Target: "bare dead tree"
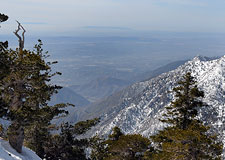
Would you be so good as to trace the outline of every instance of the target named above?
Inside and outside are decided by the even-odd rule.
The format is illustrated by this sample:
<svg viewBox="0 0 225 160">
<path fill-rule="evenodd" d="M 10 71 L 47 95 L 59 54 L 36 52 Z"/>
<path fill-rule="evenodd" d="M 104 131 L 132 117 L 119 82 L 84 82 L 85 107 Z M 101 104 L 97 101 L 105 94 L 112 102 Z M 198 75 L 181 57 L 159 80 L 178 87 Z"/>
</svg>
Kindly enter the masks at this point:
<svg viewBox="0 0 225 160">
<path fill-rule="evenodd" d="M 25 39 L 25 35 L 24 37 L 26 31 L 22 25 L 17 21 L 16 22 L 18 23 L 18 27 L 16 31 L 13 33 L 18 37 L 19 45 L 19 49 L 22 50 L 23 50 L 24 46 Z M 22 37 L 17 33 L 21 30 L 23 30 L 22 35 Z"/>
</svg>

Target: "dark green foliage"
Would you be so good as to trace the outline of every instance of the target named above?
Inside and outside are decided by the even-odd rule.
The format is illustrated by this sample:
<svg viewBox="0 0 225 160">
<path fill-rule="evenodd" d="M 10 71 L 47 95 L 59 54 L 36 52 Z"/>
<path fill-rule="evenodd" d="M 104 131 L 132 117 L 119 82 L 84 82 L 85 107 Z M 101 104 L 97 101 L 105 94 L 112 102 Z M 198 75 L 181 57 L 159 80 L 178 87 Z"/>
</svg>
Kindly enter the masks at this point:
<svg viewBox="0 0 225 160">
<path fill-rule="evenodd" d="M 151 148 L 149 148 L 150 144 L 150 140 L 138 134 L 126 135 L 123 134 L 118 127 L 115 127 L 112 134 L 110 135 L 108 140 L 104 140 L 97 137 L 94 137 L 92 141 L 92 151 L 91 158 L 94 160 L 137 160 L 144 159 L 144 152 L 145 152 Z"/>
<path fill-rule="evenodd" d="M 52 136 L 49 129 L 50 123 L 54 117 L 66 115 L 68 112 L 62 109 L 71 104 L 59 104 L 52 106 L 47 105 L 52 95 L 56 93 L 61 87 L 50 83 L 53 76 L 62 74 L 58 72 L 51 74 L 51 65 L 58 62 L 45 62 L 45 59 L 49 56 L 47 52 L 43 53 L 42 43 L 39 39 L 39 44 L 35 45 L 34 50 L 32 51 L 21 48 L 15 50 L 9 49 L 1 50 L 0 59 L 1 57 L 0 66 L 0 109 L 0 117 L 8 119 L 12 122 L 8 130 L 9 141 L 13 148 L 22 153 L 22 145 L 25 138 L 25 145 L 29 147 L 37 153 L 42 158 L 48 155 L 47 159 L 57 159 L 61 156 L 61 159 L 72 159 L 72 157 L 77 157 L 77 159 L 85 159 L 84 146 L 87 146 L 87 140 L 83 139 L 79 140 L 75 138 L 75 135 L 79 135 L 84 133 L 94 125 L 98 123 L 99 119 L 90 120 L 76 124 L 75 127 L 66 124 L 61 127 L 61 134 L 56 136 Z M 55 152 L 58 149 L 56 156 L 54 156 Z"/>
<path fill-rule="evenodd" d="M 68 113 L 62 109 L 70 104 L 58 104 L 54 106 L 48 106 L 47 102 L 48 102 L 53 94 L 58 92 L 56 91 L 62 87 L 50 84 L 51 78 L 59 73 L 58 72 L 51 74 L 51 65 L 58 62 L 45 62 L 45 60 L 48 56 L 47 52 L 43 54 L 42 44 L 39 39 L 39 44 L 34 47 L 34 51 L 24 50 L 19 49 L 13 50 L 5 50 L 1 52 L 1 56 L 2 60 L 0 66 L 0 72 L 3 73 L 0 78 L 0 91 L 1 103 L 0 116 L 8 119 L 13 122 L 9 128 L 8 133 L 10 144 L 16 146 L 19 141 L 22 145 L 23 139 L 23 133 L 24 129 L 28 128 L 33 125 L 38 123 L 48 125 L 55 116 L 63 114 L 67 114 Z M 19 153 L 21 149 L 17 149 Z M 18 135 L 21 135 L 19 139 Z M 19 148 L 22 148 L 21 144 Z"/>
<path fill-rule="evenodd" d="M 89 130 L 92 126 L 95 126 L 98 122 L 99 124 L 100 119 L 99 118 L 95 118 L 95 119 L 83 121 L 76 123 L 74 127 L 74 134 L 79 135 L 84 133 Z"/>
<path fill-rule="evenodd" d="M 1 96 L 4 101 L 8 106 L 8 112 L 3 115 L 13 121 L 15 120 L 23 126 L 29 125 L 31 122 L 40 121 L 53 118 L 55 116 L 62 113 L 66 113 L 59 108 L 64 108 L 67 104 L 62 104 L 51 107 L 47 105 L 47 101 L 49 101 L 53 93 L 57 93 L 57 89 L 60 89 L 61 87 L 54 85 L 49 84 L 51 77 L 59 73 L 50 74 L 51 70 L 50 65 L 57 62 L 45 62 L 44 59 L 48 57 L 47 53 L 42 53 L 42 44 L 39 40 L 39 44 L 35 46 L 35 50 L 31 52 L 27 50 L 20 51 L 22 50 L 8 50 L 2 53 L 8 58 L 8 60 L 5 65 L 9 66 L 8 73 L 5 77 L 0 80 L 0 84 L 1 88 L 0 90 Z"/>
<path fill-rule="evenodd" d="M 120 129 L 120 128 L 116 126 L 112 130 L 112 134 L 111 134 L 108 136 L 108 140 L 103 139 L 97 136 L 94 136 L 94 137 L 90 139 L 90 146 L 92 149 L 91 158 L 94 160 L 101 160 L 106 159 L 109 155 L 110 154 L 109 150 L 109 146 L 113 144 L 115 142 L 119 140 L 119 137 L 123 135 L 123 134 Z"/>
<path fill-rule="evenodd" d="M 4 22 L 8 20 L 8 16 L 0 13 L 0 23 L 3 22 Z"/>
<path fill-rule="evenodd" d="M 57 127 L 53 124 L 50 123 L 50 122 L 53 118 L 54 114 L 54 110 L 53 113 L 49 112 L 42 117 L 37 121 L 31 125 L 25 127 L 25 145 L 30 148 L 34 151 L 43 159 L 46 152 L 45 147 L 46 146 L 48 141 L 51 141 L 52 137 L 53 136 L 49 133 L 52 131 L 57 129 Z"/>
<path fill-rule="evenodd" d="M 89 140 L 85 138 L 83 139 L 78 139 L 77 136 L 83 134 L 87 131 L 93 126 L 97 124 L 99 122 L 99 118 L 94 118 L 96 119 L 79 122 L 73 126 L 68 123 L 62 124 L 60 128 L 60 134 L 56 135 L 50 135 L 48 131 L 43 132 L 47 135 L 47 139 L 46 140 L 44 136 L 43 138 L 45 139 L 39 139 L 44 143 L 37 148 L 33 151 L 44 150 L 43 155 L 41 151 L 39 155 L 39 156 L 48 160 L 59 160 L 57 159 L 66 160 L 85 160 L 86 158 L 85 150 L 89 145 Z M 40 141 L 36 143 L 40 144 Z M 32 147 L 34 148 L 34 144 Z"/>
<path fill-rule="evenodd" d="M 204 93 L 197 88 L 196 82 L 189 72 L 183 77 L 183 81 L 178 82 L 179 86 L 174 88 L 173 90 L 175 93 L 175 100 L 171 104 L 171 106 L 167 107 L 167 112 L 164 116 L 163 122 L 170 124 L 171 125 L 158 133 L 158 134 L 151 136 L 151 138 L 155 144 L 156 148 L 154 154 L 150 154 L 152 159 L 162 159 L 185 160 L 191 160 L 206 159 L 204 160 L 213 159 L 217 160 L 221 159 L 222 149 L 223 147 L 221 142 L 217 138 L 217 136 L 209 134 L 209 127 L 204 126 L 203 123 L 196 118 L 198 114 L 198 110 L 200 107 L 207 106 L 202 101 L 203 96 L 204 98 Z"/>
<path fill-rule="evenodd" d="M 0 96 L 0 107 L 1 105 L 0 110 L 0 117 L 4 117 L 2 116 L 7 115 L 8 107 L 8 105 L 4 102 L 2 98 Z"/>
<path fill-rule="evenodd" d="M 47 143 L 43 146 L 45 150 L 45 151 L 44 155 L 38 155 L 42 158 L 45 158 L 47 160 L 51 160 L 49 159 L 56 160 L 57 160 L 61 158 L 60 152 L 61 148 L 61 146 L 59 144 L 61 143 L 61 139 L 59 135 L 52 135 L 48 137 L 48 141 L 45 142 Z"/>
<path fill-rule="evenodd" d="M 115 127 L 111 130 L 113 131 L 111 135 L 109 135 L 109 139 L 113 141 L 117 141 L 120 137 L 120 136 L 124 135 L 123 134 L 120 129 L 120 128 L 116 126 L 117 127 Z"/>
<path fill-rule="evenodd" d="M 9 73 L 9 67 L 10 69 L 9 64 L 10 64 L 9 60 L 9 56 L 3 52 L 4 45 L 3 48 L 0 44 L 0 80 L 4 80 L 2 79 L 5 78 Z M 4 110 L 7 108 L 5 103 L 3 101 L 2 97 L 0 97 L 1 106 L 5 106 L 1 108 L 0 111 L 0 116 L 4 116 L 1 114 L 4 114 Z M 2 43 L 1 41 L 0 43 Z"/>
<path fill-rule="evenodd" d="M 44 123 L 41 123 L 37 122 L 39 123 L 34 123 L 34 124 L 26 128 L 25 133 L 25 141 L 24 145 L 34 151 L 38 155 L 42 158 L 44 158 L 45 152 L 44 148 L 45 144 L 49 139 L 50 138 L 50 134 L 47 127 Z"/>
<path fill-rule="evenodd" d="M 105 139 L 100 138 L 97 136 L 95 136 L 91 138 L 89 142 L 89 146 L 92 150 L 91 151 L 91 159 L 94 160 L 102 160 L 106 158 L 108 153 L 108 147 L 107 149 L 108 144 L 107 146 Z"/>
<path fill-rule="evenodd" d="M 6 42 L 0 42 L 0 52 L 1 52 L 7 48 L 8 46 L 8 41 L 4 41 Z M 8 20 L 8 16 L 0 13 L 0 23 L 4 22 Z M 3 62 L 2 60 L 1 63 Z M 1 60 L 1 59 L 0 58 L 0 60 Z"/>
<path fill-rule="evenodd" d="M 88 142 L 86 139 L 82 139 L 80 140 L 76 139 L 73 133 L 74 131 L 73 126 L 66 123 L 61 126 L 61 131 L 60 135 L 56 135 L 50 136 L 46 143 L 44 147 L 45 153 L 44 158 L 46 158 L 48 160 L 59 160 L 57 159 L 66 160 L 85 160 L 85 154 L 84 150 Z"/>
<path fill-rule="evenodd" d="M 6 50 L 8 47 L 8 41 L 4 41 L 6 42 L 0 42 L 0 52 Z"/>
<path fill-rule="evenodd" d="M 207 134 L 208 128 L 196 121 L 189 125 L 187 129 L 184 130 L 176 127 L 169 127 L 160 132 L 156 135 L 152 137 L 152 138 L 154 142 L 159 144 L 159 148 L 158 152 L 154 155 L 154 159 L 165 159 L 165 158 L 169 159 L 180 160 L 193 160 L 204 159 L 206 160 L 211 159 L 220 160 L 221 158 L 222 150 L 223 148 L 222 143 L 216 141 L 218 141 L 216 136 L 212 136 Z"/>
<path fill-rule="evenodd" d="M 183 129 L 187 128 L 190 123 L 195 119 L 198 114 L 198 109 L 204 106 L 205 105 L 201 100 L 204 96 L 204 92 L 199 90 L 197 87 L 196 82 L 189 72 L 183 77 L 183 81 L 178 81 L 179 86 L 174 88 L 173 90 L 175 93 L 175 100 L 171 102 L 171 106 L 167 107 L 166 106 L 167 112 L 164 116 L 165 120 L 164 118 L 162 121 L 176 126 L 182 129 Z"/>
<path fill-rule="evenodd" d="M 138 134 L 134 134 L 132 135 L 121 135 L 118 140 L 114 141 L 110 141 L 110 140 L 107 142 L 109 146 L 108 147 L 108 151 L 109 153 L 106 159 L 113 160 L 124 160 L 122 159 L 131 160 L 138 160 L 143 159 L 144 153 L 148 148 L 149 150 L 150 141 L 149 139 L 142 136 Z"/>
</svg>

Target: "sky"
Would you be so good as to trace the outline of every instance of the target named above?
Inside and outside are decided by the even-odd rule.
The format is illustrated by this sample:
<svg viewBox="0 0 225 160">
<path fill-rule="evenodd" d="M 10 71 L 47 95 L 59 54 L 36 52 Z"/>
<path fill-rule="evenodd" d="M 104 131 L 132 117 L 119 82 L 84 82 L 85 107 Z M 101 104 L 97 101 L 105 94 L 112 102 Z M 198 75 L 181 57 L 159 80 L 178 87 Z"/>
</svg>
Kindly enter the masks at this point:
<svg viewBox="0 0 225 160">
<path fill-rule="evenodd" d="M 53 34 L 57 33 L 62 34 L 73 34 L 80 31 L 91 30 L 127 30 L 150 31 L 196 32 L 214 32 L 225 33 L 225 0 L 3 0 L 1 3 L 0 13 L 6 14 L 11 18 L 6 22 L 1 24 L 0 34 L 7 33 L 5 34 L 11 33 L 15 30 L 17 25 L 15 20 L 18 20 L 29 32 L 29 34 Z"/>
</svg>

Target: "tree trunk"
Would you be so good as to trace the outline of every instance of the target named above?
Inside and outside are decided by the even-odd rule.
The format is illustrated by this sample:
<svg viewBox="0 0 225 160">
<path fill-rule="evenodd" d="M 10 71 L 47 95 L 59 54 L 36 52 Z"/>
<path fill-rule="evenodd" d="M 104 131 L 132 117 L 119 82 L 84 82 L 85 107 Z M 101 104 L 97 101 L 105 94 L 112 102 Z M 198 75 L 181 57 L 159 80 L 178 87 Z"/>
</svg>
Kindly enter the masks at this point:
<svg viewBox="0 0 225 160">
<path fill-rule="evenodd" d="M 23 127 L 18 124 L 19 123 L 13 122 L 10 126 L 8 130 L 8 133 L 9 143 L 12 147 L 13 148 L 18 152 L 20 153 L 22 152 L 22 148 L 24 139 L 24 131 Z"/>
</svg>

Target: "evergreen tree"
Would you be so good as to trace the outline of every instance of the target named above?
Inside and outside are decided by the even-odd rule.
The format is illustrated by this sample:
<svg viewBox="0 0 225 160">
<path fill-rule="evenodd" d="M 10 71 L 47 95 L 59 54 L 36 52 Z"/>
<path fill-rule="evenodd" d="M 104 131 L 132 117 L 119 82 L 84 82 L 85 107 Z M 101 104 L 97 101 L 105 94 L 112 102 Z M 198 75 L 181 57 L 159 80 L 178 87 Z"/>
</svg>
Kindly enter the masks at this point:
<svg viewBox="0 0 225 160">
<path fill-rule="evenodd" d="M 112 129 L 112 134 L 110 134 L 108 138 L 110 139 L 108 140 L 115 141 L 119 140 L 120 136 L 124 135 L 121 131 L 119 127 L 118 128 L 117 126 Z"/>
<path fill-rule="evenodd" d="M 125 160 L 123 159 L 130 160 L 139 160 L 144 159 L 144 152 L 146 152 L 149 148 L 150 150 L 150 140 L 138 134 L 136 134 L 124 135 L 118 127 L 114 127 L 111 135 L 109 135 L 108 140 L 103 140 L 97 137 L 94 137 L 94 141 L 93 141 L 91 158 L 94 160 Z"/>
<path fill-rule="evenodd" d="M 106 158 L 108 154 L 108 143 L 107 145 L 105 139 L 101 138 L 100 137 L 96 135 L 97 136 L 95 136 L 91 138 L 90 137 L 89 146 L 91 149 L 91 154 L 90 158 L 93 160 L 102 160 Z"/>
<path fill-rule="evenodd" d="M 144 155 L 144 152 L 149 149 L 150 141 L 149 139 L 142 136 L 143 135 L 136 134 L 133 134 L 129 135 L 121 135 L 118 140 L 112 141 L 108 141 L 107 144 L 109 145 L 108 148 L 108 154 L 106 159 L 111 160 L 125 160 L 123 159 L 130 160 L 139 160 L 143 159 Z"/>
<path fill-rule="evenodd" d="M 91 120 L 81 121 L 75 124 L 73 128 L 74 132 L 75 135 L 79 135 L 83 134 L 89 130 L 92 129 L 90 128 L 96 125 L 96 124 L 100 122 L 100 118 L 95 118 Z"/>
<path fill-rule="evenodd" d="M 7 57 L 6 55 L 2 53 L 8 46 L 8 41 L 4 41 L 6 42 L 0 42 L 0 79 L 1 79 L 8 73 L 8 69 L 6 64 L 5 66 L 5 62 L 7 62 Z M 0 13 L 0 23 L 4 22 L 8 20 L 8 16 Z M 0 99 L 1 103 L 0 105 L 4 105 L 2 101 Z M 1 109 L 3 108 L 0 108 L 0 115 L 1 113 Z"/>
<path fill-rule="evenodd" d="M 175 100 L 170 103 L 172 104 L 168 107 L 166 107 L 168 113 L 164 114 L 164 119 L 160 121 L 162 121 L 175 126 L 182 129 L 186 129 L 191 122 L 196 119 L 196 118 L 198 114 L 198 109 L 207 105 L 202 102 L 202 98 L 204 97 L 204 92 L 199 90 L 194 79 L 195 78 L 191 76 L 191 73 L 187 73 L 183 78 L 183 81 L 179 81 L 178 84 L 179 86 L 174 88 L 173 90 L 175 93 Z"/>
<path fill-rule="evenodd" d="M 222 149 L 222 145 L 218 140 L 216 136 L 217 135 L 210 135 L 207 133 L 208 129 L 207 127 L 197 121 L 195 121 L 189 125 L 187 129 L 182 129 L 175 127 L 169 127 L 161 131 L 157 135 L 153 136 L 153 141 L 157 143 L 158 143 L 158 151 L 155 155 L 154 153 L 153 159 L 164 159 L 185 160 L 196 160 L 201 159 L 208 160 L 210 159 L 219 160 L 221 159 Z"/>
<path fill-rule="evenodd" d="M 43 122 L 51 120 L 54 117 L 60 114 L 67 113 L 62 109 L 68 105 L 66 104 L 60 104 L 53 106 L 48 106 L 47 102 L 50 100 L 52 95 L 58 91 L 61 87 L 50 83 L 52 77 L 60 73 L 57 72 L 52 74 L 50 65 L 57 63 L 58 62 L 45 62 L 45 58 L 48 58 L 48 53 L 43 53 L 42 44 L 39 39 L 39 44 L 35 46 L 35 48 L 33 51 L 25 50 L 21 48 L 14 50 L 5 50 L 1 52 L 2 57 L 6 57 L 3 60 L 3 65 L 0 69 L 0 72 L 4 73 L 0 80 L 0 95 L 2 102 L 0 116 L 6 118 L 12 121 L 11 125 L 8 129 L 8 136 L 10 145 L 14 148 L 19 152 L 23 151 L 22 150 L 22 146 L 24 139 L 24 129 L 32 125 L 37 122 Z M 6 74 L 5 69 L 8 69 Z"/>
<path fill-rule="evenodd" d="M 215 135 L 209 135 L 209 127 L 204 126 L 202 122 L 197 119 L 198 111 L 199 107 L 207 106 L 202 101 L 203 96 L 204 98 L 204 93 L 197 88 L 196 82 L 189 72 L 183 78 L 183 80 L 179 82 L 179 86 L 174 88 L 173 90 L 175 93 L 175 100 L 171 102 L 171 106 L 166 107 L 167 111 L 162 122 L 166 122 L 170 125 L 164 129 L 157 134 L 151 137 L 154 142 L 156 146 L 157 152 L 153 155 L 153 159 L 163 159 L 186 160 L 191 160 L 206 159 L 204 160 L 213 159 L 221 159 L 222 149 L 222 144 Z"/>
<path fill-rule="evenodd" d="M 115 142 L 118 141 L 121 136 L 124 135 L 121 131 L 119 127 L 118 128 L 117 126 L 112 129 L 112 133 L 109 135 L 107 140 L 103 139 L 96 135 L 90 139 L 90 146 L 92 150 L 91 155 L 91 159 L 96 160 L 103 160 L 107 158 L 111 155 L 111 152 L 109 150 L 110 146 Z"/>
<path fill-rule="evenodd" d="M 44 144 L 44 148 L 45 152 L 44 157 L 46 160 L 59 160 L 57 159 L 66 160 L 84 160 L 86 159 L 84 149 L 85 149 L 84 145 L 86 145 L 87 141 L 86 139 L 80 139 L 82 140 L 75 139 L 75 135 L 73 133 L 73 126 L 67 123 L 61 125 L 61 131 L 59 135 L 51 135 L 51 136 L 49 140 L 48 139 L 46 144 Z"/>
<path fill-rule="evenodd" d="M 25 133 L 25 140 L 24 145 L 34 151 L 40 158 L 44 158 L 45 152 L 45 146 L 47 142 L 51 139 L 51 136 L 50 131 L 52 130 L 51 125 L 41 122 L 35 122 L 35 123 L 27 127 L 26 126 Z"/>
<path fill-rule="evenodd" d="M 44 158 L 47 160 L 59 160 L 57 159 L 66 160 L 86 160 L 86 157 L 85 150 L 89 145 L 90 144 L 88 139 L 86 138 L 79 138 L 78 140 L 77 136 L 79 136 L 83 134 L 87 131 L 93 126 L 97 124 L 99 122 L 99 118 L 96 118 L 92 120 L 83 121 L 79 122 L 73 126 L 68 123 L 62 124 L 60 129 L 61 131 L 59 135 L 52 135 L 48 136 L 48 138 L 41 148 L 45 149 L 44 150 L 44 155 L 38 155 L 42 158 Z"/>
</svg>

